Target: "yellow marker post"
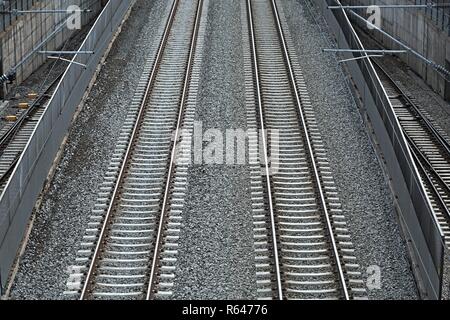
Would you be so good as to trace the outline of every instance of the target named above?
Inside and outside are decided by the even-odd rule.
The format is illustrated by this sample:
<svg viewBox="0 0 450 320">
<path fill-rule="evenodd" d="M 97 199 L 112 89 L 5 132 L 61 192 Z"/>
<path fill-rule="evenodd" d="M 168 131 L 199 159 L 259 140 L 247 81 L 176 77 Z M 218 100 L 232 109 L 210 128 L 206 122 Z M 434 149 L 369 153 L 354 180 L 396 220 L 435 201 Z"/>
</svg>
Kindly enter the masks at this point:
<svg viewBox="0 0 450 320">
<path fill-rule="evenodd" d="M 36 99 L 38 96 L 38 94 L 33 92 L 29 93 L 28 92 L 27 98 L 30 99 Z"/>
<path fill-rule="evenodd" d="M 29 108 L 29 104 L 25 102 L 21 102 L 23 103 L 19 103 L 18 106 L 19 109 L 27 109 Z"/>
<path fill-rule="evenodd" d="M 13 115 L 8 115 L 4 118 L 8 121 L 11 121 L 12 122 L 17 120 L 17 116 Z"/>
</svg>

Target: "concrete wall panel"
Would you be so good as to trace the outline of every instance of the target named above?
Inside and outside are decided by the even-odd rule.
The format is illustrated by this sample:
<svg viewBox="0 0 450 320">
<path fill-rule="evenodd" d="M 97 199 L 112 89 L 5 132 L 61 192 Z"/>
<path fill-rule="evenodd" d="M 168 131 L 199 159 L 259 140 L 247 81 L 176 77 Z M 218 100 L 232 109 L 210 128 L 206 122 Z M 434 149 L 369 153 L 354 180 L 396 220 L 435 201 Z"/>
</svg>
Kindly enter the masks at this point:
<svg viewBox="0 0 450 320">
<path fill-rule="evenodd" d="M 450 20 L 450 12 L 449 8 L 419 9 L 383 9 L 381 17 L 381 28 L 424 56 L 442 66 L 446 67 L 446 60 L 450 62 L 450 27 L 448 24 Z M 426 65 L 420 60 L 410 54 L 404 54 L 399 57 L 406 63 L 418 74 L 438 93 L 445 98 L 450 96 L 450 86 L 444 77 L 431 67 Z M 394 4 L 398 4 L 398 1 L 386 0 L 344 0 L 343 3 L 351 5 Z M 397 49 L 399 47 L 380 33 L 372 31 L 371 34 L 387 48 Z M 404 0 L 401 4 L 424 4 L 428 1 L 422 0 Z M 358 10 L 361 15 L 367 16 L 365 10 Z M 442 0 L 438 3 L 450 3 L 450 0 Z"/>
<path fill-rule="evenodd" d="M 67 14 L 51 13 L 46 14 L 38 13 L 32 13 L 14 17 L 12 14 L 9 20 L 5 18 L 11 15 L 4 15 L 0 21 L 0 55 L 3 73 L 7 73 L 11 69 L 16 67 L 23 58 L 27 55 L 49 35 L 54 31 L 56 27 L 65 21 Z M 2 10 L 17 8 L 31 10 L 44 10 L 61 9 L 65 10 L 71 5 L 77 5 L 81 8 L 90 8 L 92 13 L 82 13 L 82 25 L 87 24 L 92 18 L 98 14 L 102 6 L 102 0 L 67 0 L 45 1 L 18 0 L 14 1 L 10 1 L 10 5 L 2 8 Z M 25 79 L 34 71 L 41 66 L 46 59 L 41 55 L 36 53 L 25 63 L 17 67 L 17 78 L 16 83 L 20 84 Z M 72 36 L 73 31 L 64 26 L 55 36 L 42 47 L 43 50 L 56 50 L 62 46 L 68 38 Z"/>
</svg>

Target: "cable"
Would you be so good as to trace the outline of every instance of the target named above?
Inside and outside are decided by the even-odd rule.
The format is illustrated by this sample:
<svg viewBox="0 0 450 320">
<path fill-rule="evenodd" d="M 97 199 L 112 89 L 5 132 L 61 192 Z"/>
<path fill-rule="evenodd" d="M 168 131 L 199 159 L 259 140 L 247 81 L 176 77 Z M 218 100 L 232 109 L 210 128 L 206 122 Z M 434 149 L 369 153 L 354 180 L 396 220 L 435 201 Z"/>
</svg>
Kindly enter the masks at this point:
<svg viewBox="0 0 450 320">
<path fill-rule="evenodd" d="M 17 64 L 13 67 L 6 73 L 0 76 L 0 87 L 3 83 L 8 82 L 10 83 L 16 79 L 16 73 L 18 68 L 35 54 L 41 47 L 45 45 L 47 41 L 54 37 L 62 28 L 68 20 L 71 17 L 65 17 L 60 19 L 54 31 L 48 36 L 29 53 Z M 96 5 L 96 1 L 90 0 L 90 3 L 88 4 L 88 8 L 92 8 Z M 8 7 L 10 9 L 12 5 L 12 1 Z M 63 47 L 64 49 L 67 44 L 67 40 Z M 54 62 L 56 65 L 57 60 Z M 61 57 L 61 53 L 60 55 L 57 57 Z M 62 8 L 62 4 L 60 8 Z"/>
<path fill-rule="evenodd" d="M 39 92 L 37 93 L 41 93 L 45 86 L 45 84 L 55 68 L 57 64 L 57 63 L 61 61 L 59 58 L 52 63 L 52 66 L 46 75 L 41 85 L 37 91 Z M 96 0 L 90 0 L 90 4 L 86 7 L 90 9 L 93 8 L 98 4 L 98 1 Z M 61 48 L 61 51 L 64 51 L 69 43 L 71 39 L 71 37 L 69 37 L 65 42 Z M 56 57 L 61 58 L 63 54 L 61 53 Z M 62 2 L 61 5 L 62 7 Z"/>
</svg>

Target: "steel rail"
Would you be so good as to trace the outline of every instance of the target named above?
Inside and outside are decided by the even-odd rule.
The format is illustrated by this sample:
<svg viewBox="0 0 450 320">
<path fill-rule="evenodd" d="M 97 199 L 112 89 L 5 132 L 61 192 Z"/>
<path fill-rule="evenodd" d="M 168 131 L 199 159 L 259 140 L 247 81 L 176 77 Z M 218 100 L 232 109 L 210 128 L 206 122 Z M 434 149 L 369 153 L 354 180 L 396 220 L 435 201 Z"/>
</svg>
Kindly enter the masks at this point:
<svg viewBox="0 0 450 320">
<path fill-rule="evenodd" d="M 437 203 L 436 204 L 440 209 L 443 216 L 447 223 L 450 223 L 450 210 L 447 206 L 443 197 L 437 188 L 441 188 L 445 193 L 450 195 L 450 187 L 436 170 L 425 154 L 421 151 L 419 147 L 409 135 L 403 127 L 401 126 L 404 135 L 407 142 L 414 161 L 418 169 L 418 172 L 423 179 L 424 185 L 428 185 Z M 412 108 L 414 114 L 417 118 L 422 128 L 429 132 L 431 136 L 437 140 L 435 145 L 437 148 L 442 147 L 449 157 L 450 155 L 450 144 L 437 130 L 431 122 L 422 112 L 416 104 L 406 94 L 397 84 L 394 80 L 380 64 L 376 60 L 371 60 L 377 69 L 381 73 L 392 88 L 399 93 L 399 97 L 403 98 L 406 103 L 405 106 Z M 381 78 L 382 87 L 386 87 Z M 434 212 L 434 208 L 432 205 L 432 209 Z M 434 177 L 435 182 L 432 181 Z M 433 139 L 430 140 L 434 143 Z M 401 119 L 399 119 L 401 125 Z"/>
<path fill-rule="evenodd" d="M 24 121 L 37 107 L 41 105 L 43 100 L 46 98 L 48 93 L 51 89 L 62 77 L 63 73 L 61 73 L 58 77 L 53 80 L 26 111 L 21 114 L 19 118 L 0 138 L 0 156 L 2 151 L 6 146 L 7 142 L 11 140 L 15 135 Z"/>
<path fill-rule="evenodd" d="M 426 128 L 430 130 L 434 137 L 438 140 L 440 144 L 445 150 L 450 157 L 450 143 L 438 132 L 434 126 L 430 121 L 423 113 L 419 108 L 408 96 L 395 82 L 393 79 L 379 63 L 375 60 L 371 59 L 375 66 L 380 69 L 380 70 L 396 91 L 397 90 L 406 101 L 414 110 L 425 124 Z"/>
<path fill-rule="evenodd" d="M 41 106 L 46 97 L 48 99 L 48 93 L 62 77 L 63 73 L 61 73 L 58 77 L 54 79 L 25 112 L 22 113 L 16 121 L 0 138 L 0 158 L 3 154 L 3 153 L 10 143 L 18 133 L 25 122 L 33 113 L 39 106 Z M 8 179 L 10 175 L 14 169 L 21 155 L 21 151 L 13 161 L 10 166 L 7 170 L 0 178 L 0 185 L 4 183 L 6 179 Z"/>
<path fill-rule="evenodd" d="M 259 119 L 264 157 L 265 171 L 265 175 L 268 198 L 272 238 L 272 243 L 274 250 L 275 270 L 275 274 L 277 285 L 277 292 L 279 300 L 283 300 L 283 293 L 281 277 L 280 263 L 275 217 L 272 195 L 270 180 L 270 172 L 268 160 L 267 140 L 264 122 L 262 96 L 260 86 L 258 58 L 253 19 L 253 14 L 251 0 L 247 0 L 247 4 L 251 43 L 251 48 L 252 52 L 255 83 L 256 95 L 258 107 Z"/>
<path fill-rule="evenodd" d="M 169 167 L 166 181 L 163 201 L 160 216 L 157 235 L 150 273 L 146 300 L 150 300 L 153 295 L 155 284 L 156 275 L 158 267 L 160 251 L 162 242 L 164 225 L 170 194 L 170 188 L 174 170 L 177 151 L 177 143 L 180 137 L 180 132 L 182 125 L 186 101 L 187 101 L 189 90 L 189 86 L 197 42 L 202 10 L 203 8 L 203 0 L 199 0 L 197 4 L 197 8 L 195 22 L 190 46 L 185 75 L 183 88 L 179 104 L 179 110 L 175 133 L 172 147 Z"/>
<path fill-rule="evenodd" d="M 450 195 L 450 188 L 439 173 L 435 169 L 426 156 L 403 128 L 403 130 L 405 137 L 409 144 L 410 148 L 418 167 L 423 172 L 425 180 L 429 183 L 433 191 L 437 193 L 438 200 L 442 202 L 441 205 L 444 208 L 443 213 L 449 223 L 450 221 L 450 213 L 442 197 L 438 192 L 436 187 L 432 181 L 430 175 L 432 175 L 445 191 Z M 419 108 L 406 94 L 395 82 L 391 76 L 386 71 L 378 62 L 373 61 L 375 66 L 379 69 L 392 87 L 399 92 L 401 97 L 405 100 L 408 105 L 406 106 L 412 108 L 418 117 L 422 124 L 431 134 L 437 141 L 439 146 L 444 149 L 448 156 L 450 156 L 450 144 L 437 130 L 431 122 L 422 112 Z M 427 166 L 428 172 L 422 162 Z"/>
<path fill-rule="evenodd" d="M 414 158 L 419 169 L 423 172 L 424 178 L 435 195 L 438 200 L 440 206 L 448 223 L 450 223 L 450 212 L 444 200 L 440 194 L 435 183 L 434 184 L 431 178 L 431 174 L 442 186 L 441 187 L 446 190 L 449 195 L 450 193 L 450 189 L 433 167 L 426 157 L 420 150 L 419 148 L 409 136 L 405 131 L 405 136 L 410 145 L 411 150 Z M 422 160 L 423 161 L 428 168 L 424 168 L 426 167 L 422 164 Z M 427 169 L 431 172 L 427 173 Z"/>
<path fill-rule="evenodd" d="M 437 140 L 440 146 L 450 155 L 450 145 L 443 136 L 439 133 L 431 122 L 427 118 L 418 107 L 394 81 L 393 79 L 379 63 L 373 60 L 374 65 L 381 71 L 383 75 L 394 89 L 399 92 L 401 96 L 407 103 L 407 107 L 411 107 L 418 116 L 418 117 L 422 122 L 425 128 L 428 129 Z M 435 177 L 437 181 L 441 183 L 450 195 L 450 189 L 441 176 L 434 168 L 433 166 L 414 141 L 405 130 L 403 130 L 405 137 L 409 144 L 413 155 L 417 163 L 433 190 L 437 192 L 436 188 L 432 182 L 425 168 L 420 161 L 421 159 L 426 165 L 431 174 Z M 442 204 L 444 207 L 447 218 L 450 219 L 450 213 L 441 196 L 437 194 L 439 199 L 442 200 Z"/>
<path fill-rule="evenodd" d="M 289 76 L 295 99 L 298 109 L 298 113 L 300 117 L 302 128 L 305 134 L 305 138 L 308 151 L 312 166 L 317 189 L 319 194 L 320 202 L 325 218 L 333 251 L 342 291 L 346 300 L 350 300 L 349 292 L 346 281 L 333 229 L 329 212 L 326 203 L 326 201 L 319 173 L 316 162 L 307 124 L 306 123 L 305 117 L 299 93 L 297 87 L 296 81 L 288 50 L 286 41 L 281 23 L 277 5 L 275 0 L 271 0 L 273 11 L 277 25 L 277 29 L 280 39 L 285 60 L 288 68 Z"/>
<path fill-rule="evenodd" d="M 112 195 L 110 204 L 109 204 L 93 255 L 83 286 L 80 297 L 80 300 L 84 300 L 87 296 L 94 272 L 96 267 L 100 252 L 104 243 L 104 239 L 112 214 L 112 212 L 118 198 L 120 186 L 125 174 L 130 157 L 134 142 L 138 134 L 138 131 L 144 115 L 148 98 L 152 89 L 162 58 L 164 49 L 166 45 L 179 3 L 179 0 L 173 0 L 171 9 L 160 44 L 159 45 L 156 57 L 149 80 L 139 111 L 130 139 L 121 167 Z"/>
</svg>

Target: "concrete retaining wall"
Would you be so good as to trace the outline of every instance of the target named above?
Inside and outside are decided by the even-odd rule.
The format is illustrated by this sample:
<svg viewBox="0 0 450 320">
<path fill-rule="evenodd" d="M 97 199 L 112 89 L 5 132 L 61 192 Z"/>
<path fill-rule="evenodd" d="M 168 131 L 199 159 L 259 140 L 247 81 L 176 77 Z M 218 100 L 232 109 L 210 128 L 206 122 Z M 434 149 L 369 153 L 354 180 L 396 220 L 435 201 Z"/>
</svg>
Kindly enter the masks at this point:
<svg viewBox="0 0 450 320">
<path fill-rule="evenodd" d="M 426 57 L 450 70 L 450 38 L 449 36 L 450 8 L 436 8 L 432 9 L 382 9 L 381 14 L 381 28 L 401 41 Z M 400 54 L 400 58 L 406 63 L 418 74 L 438 93 L 443 97 L 450 101 L 450 83 L 441 75 L 432 68 L 411 54 Z M 345 0 L 341 3 L 350 5 L 395 4 L 400 2 L 389 0 Z M 394 49 L 400 48 L 388 39 L 379 32 L 366 30 L 370 33 L 387 48 Z M 403 0 L 401 4 L 424 4 L 429 1 L 419 0 Z M 367 18 L 366 10 L 360 10 L 359 13 Z M 443 3 L 450 3 L 450 0 L 442 0 L 436 2 Z"/>
<path fill-rule="evenodd" d="M 52 13 L 45 14 L 41 13 L 31 13 L 15 17 L 12 15 L 2 15 L 0 23 L 0 27 L 2 31 L 0 34 L 0 44 L 1 74 L 6 73 L 14 67 L 27 55 L 48 36 L 55 30 L 55 28 L 67 19 L 68 14 Z M 1 10 L 8 10 L 16 8 L 24 10 L 42 10 L 61 9 L 65 10 L 71 5 L 76 5 L 83 9 L 88 8 L 93 12 L 82 14 L 82 25 L 86 24 L 100 12 L 102 0 L 66 0 L 44 1 L 32 1 L 16 0 L 0 7 Z M 29 60 L 17 69 L 17 78 L 16 83 L 20 84 L 25 79 L 43 63 L 47 58 L 41 54 L 34 54 Z M 43 46 L 41 50 L 55 50 L 61 47 L 67 39 L 71 37 L 74 31 L 65 26 L 56 33 L 54 37 Z"/>
<path fill-rule="evenodd" d="M 0 195 L 0 295 L 3 294 L 11 270 L 37 198 L 45 183 L 49 171 L 62 142 L 68 130 L 75 112 L 95 73 L 99 69 L 99 64 L 124 18 L 135 0 L 110 0 L 97 19 L 80 48 L 83 51 L 94 51 L 93 55 L 79 54 L 74 56 L 72 61 L 84 64 L 87 68 L 82 68 L 78 65 L 73 63 L 69 66 L 59 83 L 23 152 L 3 191 Z"/>
<path fill-rule="evenodd" d="M 345 66 L 350 76 L 352 90 L 360 103 L 360 110 L 370 133 L 377 143 L 383 156 L 384 163 L 390 177 L 396 177 L 389 181 L 396 198 L 395 202 L 399 209 L 399 220 L 410 249 L 415 265 L 414 269 L 416 278 L 420 280 L 421 296 L 427 299 L 438 299 L 448 296 L 443 285 L 444 260 L 448 261 L 446 254 L 443 234 L 431 206 L 410 151 L 407 142 L 389 99 L 370 60 L 366 59 L 359 59 L 346 62 Z M 353 28 L 344 10 L 328 10 L 327 6 L 336 4 L 337 0 L 321 0 L 319 5 L 327 22 L 335 37 L 339 48 L 365 49 Z"/>
</svg>

